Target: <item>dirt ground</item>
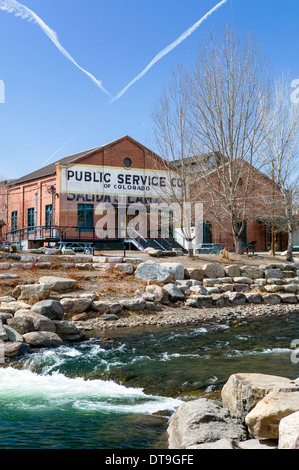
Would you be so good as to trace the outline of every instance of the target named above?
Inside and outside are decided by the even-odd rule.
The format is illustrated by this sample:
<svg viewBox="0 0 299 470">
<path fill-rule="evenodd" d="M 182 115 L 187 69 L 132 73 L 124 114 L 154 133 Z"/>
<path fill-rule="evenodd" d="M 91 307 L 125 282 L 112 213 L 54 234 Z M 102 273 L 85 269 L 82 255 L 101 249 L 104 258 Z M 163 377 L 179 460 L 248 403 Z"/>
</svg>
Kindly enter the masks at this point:
<svg viewBox="0 0 299 470">
<path fill-rule="evenodd" d="M 44 268 L 40 270 L 35 268 L 29 270 L 17 269 L 12 269 L 10 272 L 19 276 L 17 279 L 0 279 L 0 295 L 4 295 L 11 294 L 14 287 L 20 284 L 29 284 L 38 282 L 39 277 L 52 275 L 72 278 L 78 280 L 78 286 L 80 291 L 97 291 L 99 297 L 106 299 L 121 296 L 134 297 L 138 291 L 144 290 L 147 283 L 139 280 L 134 276 L 128 276 L 121 272 L 112 270 L 106 271 L 83 271 L 71 268 L 63 270 L 59 268 L 49 270 Z M 135 251 L 125 251 L 126 258 L 139 258 L 145 261 L 152 260 L 160 263 L 165 262 L 170 262 L 181 263 L 186 267 L 201 267 L 207 263 L 212 262 L 216 262 L 224 265 L 233 264 L 241 266 L 246 265 L 251 265 L 258 266 L 264 264 L 274 264 L 286 262 L 284 257 L 279 255 L 272 257 L 265 253 L 259 253 L 252 256 L 243 255 L 243 256 L 230 253 L 228 261 L 221 259 L 221 255 L 197 255 L 192 258 L 187 256 L 163 257 L 158 258 L 152 257 L 146 253 Z M 116 256 L 123 257 L 124 251 L 104 251 L 102 252 L 96 252 L 95 255 L 108 257 Z M 293 258 L 295 262 L 299 262 L 299 254 Z"/>
<path fill-rule="evenodd" d="M 219 255 L 213 254 L 214 255 L 204 254 L 196 255 L 192 258 L 190 258 L 186 255 L 182 256 L 156 258 L 142 252 L 136 251 L 126 251 L 126 257 L 139 258 L 145 261 L 152 260 L 159 262 L 171 262 L 182 263 L 186 268 L 191 267 L 201 267 L 208 263 L 216 262 L 222 265 L 228 265 L 232 264 L 240 266 L 248 265 L 257 266 L 265 264 L 276 264 L 287 263 L 285 257 L 286 256 L 277 255 L 273 257 L 265 253 L 258 253 L 254 255 L 238 255 L 234 253 L 229 253 L 229 259 L 222 260 L 220 253 Z M 124 256 L 124 251 L 104 251 L 102 252 L 97 252 L 96 255 L 111 256 Z M 299 262 L 299 253 L 294 253 L 294 262 Z"/>
</svg>

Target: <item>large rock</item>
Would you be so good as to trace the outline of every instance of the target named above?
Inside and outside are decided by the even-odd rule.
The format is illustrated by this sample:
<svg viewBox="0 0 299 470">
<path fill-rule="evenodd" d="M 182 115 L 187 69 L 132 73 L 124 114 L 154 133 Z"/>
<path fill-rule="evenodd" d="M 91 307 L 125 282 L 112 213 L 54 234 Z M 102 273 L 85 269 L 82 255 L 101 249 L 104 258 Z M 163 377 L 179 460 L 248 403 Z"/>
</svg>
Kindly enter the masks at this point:
<svg viewBox="0 0 299 470">
<path fill-rule="evenodd" d="M 4 343 L 4 356 L 7 357 L 11 358 L 26 354 L 27 353 L 29 349 L 29 345 L 24 342 L 12 341 L 8 341 Z"/>
<path fill-rule="evenodd" d="M 222 389 L 221 395 L 222 399 L 223 407 L 228 409 L 233 416 L 244 418 L 266 394 L 274 390 L 289 389 L 295 389 L 296 385 L 293 381 L 287 378 L 265 374 L 251 373 L 238 373 L 230 376 L 228 380 Z"/>
<path fill-rule="evenodd" d="M 264 274 L 264 271 L 261 269 L 255 266 L 251 266 L 245 265 L 240 268 L 240 272 L 241 276 L 247 277 L 251 279 L 256 279 L 263 278 Z"/>
<path fill-rule="evenodd" d="M 198 280 L 202 280 L 204 274 L 203 269 L 199 268 L 191 267 L 187 267 L 189 268 L 185 268 L 185 278 L 189 279 Z"/>
<path fill-rule="evenodd" d="M 20 285 L 16 287 L 13 291 L 13 293 L 14 297 L 20 301 L 25 301 L 31 303 L 29 304 L 33 304 L 37 302 L 45 299 L 49 297 L 50 293 L 50 291 L 49 287 L 45 285 L 33 284 L 31 285 Z"/>
<path fill-rule="evenodd" d="M 239 292 L 232 292 L 228 291 L 227 294 L 230 302 L 235 305 L 241 305 L 245 304 L 246 300 L 247 300 L 245 295 L 243 293 Z"/>
<path fill-rule="evenodd" d="M 135 298 L 131 299 L 124 299 L 120 301 L 120 303 L 124 309 L 130 310 L 133 311 L 141 311 L 145 309 L 146 307 L 146 301 L 142 298 Z"/>
<path fill-rule="evenodd" d="M 0 321 L 0 342 L 3 341 L 7 341 L 8 339 L 7 333 L 1 320 Z"/>
<path fill-rule="evenodd" d="M 283 278 L 283 274 L 281 270 L 282 269 L 266 269 L 265 272 L 265 278 L 276 278 L 281 279 Z"/>
<path fill-rule="evenodd" d="M 113 301 L 108 301 L 96 300 L 92 302 L 91 306 L 92 310 L 101 314 L 105 313 L 110 314 L 116 314 L 120 313 L 123 309 L 123 307 L 119 302 Z"/>
<path fill-rule="evenodd" d="M 47 347 L 57 347 L 62 345 L 63 343 L 62 339 L 55 333 L 54 332 L 38 331 L 33 331 L 35 332 L 30 332 L 23 335 L 24 340 L 29 346 L 34 348 Z"/>
<path fill-rule="evenodd" d="M 23 342 L 23 337 L 18 332 L 8 325 L 3 325 L 3 326 L 5 330 L 9 341 L 18 342 Z"/>
<path fill-rule="evenodd" d="M 173 274 L 171 270 L 164 266 L 151 260 L 146 262 L 145 262 L 138 265 L 135 271 L 135 275 L 139 280 L 146 281 L 153 280 L 157 282 L 166 283 L 171 282 L 173 278 Z"/>
<path fill-rule="evenodd" d="M 299 449 L 299 411 L 291 414 L 281 419 L 279 425 L 279 442 L 278 449 Z"/>
<path fill-rule="evenodd" d="M 77 286 L 77 281 L 73 279 L 60 277 L 52 276 L 44 276 L 39 279 L 39 283 L 46 286 L 51 290 L 55 291 L 56 292 L 65 292 L 70 291 L 76 288 Z"/>
<path fill-rule="evenodd" d="M 164 285 L 163 289 L 166 291 L 169 296 L 169 298 L 171 302 L 175 302 L 180 300 L 184 300 L 184 294 L 180 288 L 176 285 L 172 283 L 171 283 Z"/>
<path fill-rule="evenodd" d="M 240 271 L 240 267 L 236 265 L 229 265 L 224 267 L 224 270 L 227 276 L 232 277 L 239 277 L 241 272 Z"/>
<path fill-rule="evenodd" d="M 280 295 L 276 294 L 275 294 L 267 293 L 269 294 L 264 294 L 262 297 L 264 303 L 273 305 L 281 303 L 281 299 Z"/>
<path fill-rule="evenodd" d="M 7 304 L 8 311 L 11 313 L 15 313 L 17 311 L 21 309 L 26 309 L 30 310 L 32 306 L 24 302 L 15 301 L 13 302 L 9 302 L 9 304 Z"/>
<path fill-rule="evenodd" d="M 52 320 L 42 315 L 26 310 L 21 310 L 16 312 L 14 318 L 7 320 L 7 324 L 10 326 L 22 335 L 29 332 L 36 331 L 40 331 L 55 332 L 55 326 Z"/>
<path fill-rule="evenodd" d="M 154 296 L 154 300 L 165 305 L 169 304 L 169 296 L 166 290 L 164 290 L 161 286 L 153 284 L 151 285 L 146 286 L 146 293 Z"/>
<path fill-rule="evenodd" d="M 245 419 L 246 424 L 251 435 L 256 438 L 263 439 L 275 439 L 279 437 L 279 424 L 281 419 L 295 412 L 299 411 L 299 391 L 290 391 L 273 391 L 269 393 L 261 400 L 255 406 L 248 414 Z"/>
<path fill-rule="evenodd" d="M 77 314 L 85 312 L 90 308 L 92 302 L 92 298 L 64 298 L 60 300 L 60 307 L 61 305 L 63 311 L 67 314 Z M 55 320 L 58 320 L 63 318 L 55 318 Z"/>
<path fill-rule="evenodd" d="M 169 425 L 167 430 L 169 439 L 169 449 L 188 449 L 201 444 L 215 442 L 223 438 L 230 439 L 237 441 L 241 441 L 247 439 L 247 433 L 245 427 L 240 420 L 230 416 L 229 412 L 211 400 L 203 399 L 188 401 L 181 405 L 170 418 Z"/>
<path fill-rule="evenodd" d="M 51 320 L 62 320 L 64 316 L 64 310 L 60 302 L 55 300 L 49 300 L 51 299 L 47 300 L 44 300 L 37 303 L 33 305 L 31 311 L 47 317 Z"/>
<path fill-rule="evenodd" d="M 178 280 L 182 280 L 184 279 L 185 271 L 183 264 L 179 263 L 171 263 L 167 262 L 169 263 L 162 263 L 159 265 L 166 267 L 172 274 L 172 280 L 174 281 Z"/>
<path fill-rule="evenodd" d="M 75 325 L 74 323 L 64 320 L 60 321 L 54 320 L 57 335 L 64 340 L 69 341 L 78 341 L 82 340 L 85 336 Z"/>
<path fill-rule="evenodd" d="M 203 266 L 203 276 L 206 278 L 221 278 L 225 276 L 225 272 L 221 265 L 218 263 L 209 263 Z"/>
</svg>

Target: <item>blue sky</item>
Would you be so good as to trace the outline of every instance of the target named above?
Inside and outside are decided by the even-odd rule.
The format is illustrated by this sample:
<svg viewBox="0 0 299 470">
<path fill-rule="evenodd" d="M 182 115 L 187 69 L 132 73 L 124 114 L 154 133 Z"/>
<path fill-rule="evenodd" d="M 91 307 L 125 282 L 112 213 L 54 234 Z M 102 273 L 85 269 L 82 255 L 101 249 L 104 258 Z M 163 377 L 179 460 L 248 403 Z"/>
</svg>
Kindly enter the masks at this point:
<svg viewBox="0 0 299 470">
<path fill-rule="evenodd" d="M 193 33 L 152 67 L 142 78 L 135 83 L 115 102 L 111 103 L 109 98 L 91 79 L 64 56 L 37 24 L 0 10 L 0 78 L 5 84 L 5 103 L 0 103 L 0 177 L 17 178 L 62 157 L 104 144 L 124 135 L 128 135 L 148 146 L 152 136 L 152 125 L 151 114 L 162 88 L 166 84 L 171 72 L 180 61 L 187 68 L 194 64 L 201 41 L 211 27 L 221 35 L 227 23 L 241 34 L 251 33 L 268 57 L 273 70 L 273 76 L 278 77 L 284 71 L 289 73 L 292 79 L 299 78 L 298 61 L 298 30 L 299 0 L 229 0 L 216 11 Z M 115 96 L 148 65 L 159 52 L 175 40 L 217 4 L 217 0 L 110 0 L 105 2 L 100 0 L 23 0 L 22 4 L 31 9 L 53 30 L 57 33 L 60 43 L 78 64 L 101 82 L 111 95 Z"/>
</svg>

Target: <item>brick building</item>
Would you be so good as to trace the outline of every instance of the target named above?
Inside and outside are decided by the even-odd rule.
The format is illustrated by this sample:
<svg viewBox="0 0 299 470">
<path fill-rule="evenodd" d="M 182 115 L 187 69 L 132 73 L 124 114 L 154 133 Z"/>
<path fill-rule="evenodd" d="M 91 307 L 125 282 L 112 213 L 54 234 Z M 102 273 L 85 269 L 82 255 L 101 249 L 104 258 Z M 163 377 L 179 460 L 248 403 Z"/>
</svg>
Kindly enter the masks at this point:
<svg viewBox="0 0 299 470">
<path fill-rule="evenodd" d="M 118 210 L 119 204 L 122 200 L 126 206 L 139 203 L 147 207 L 154 202 L 160 202 L 165 196 L 163 189 L 168 183 L 169 173 L 166 169 L 164 160 L 129 136 L 125 136 L 105 145 L 69 156 L 11 182 L 6 187 L 5 219 L 6 227 L 6 236 L 8 241 L 22 241 L 23 246 L 34 247 L 59 241 L 78 242 L 83 243 L 92 242 L 96 248 L 119 248 L 123 246 L 123 241 L 118 232 L 119 217 Z M 110 204 L 114 209 L 114 229 L 109 234 L 109 244 L 100 237 L 96 228 L 104 213 L 97 213 L 100 203 Z M 124 214 L 126 219 L 123 223 L 127 226 L 132 216 Z M 145 243 L 142 237 L 138 238 L 137 244 Z M 159 247 L 161 241 L 151 242 Z M 148 231 L 144 238 L 149 238 Z M 133 238 L 139 237 L 135 233 Z"/>
<path fill-rule="evenodd" d="M 168 171 L 165 160 L 130 137 L 124 136 L 110 143 L 63 158 L 18 179 L 10 181 L 0 187 L 2 218 L 5 225 L 4 230 L 7 241 L 21 242 L 24 248 L 36 247 L 51 243 L 56 244 L 62 242 L 75 243 L 91 243 L 97 249 L 120 249 L 127 243 L 138 248 L 150 246 L 167 249 L 179 246 L 171 236 L 166 240 L 160 236 L 151 241 L 148 227 L 142 236 L 135 233 L 133 238 L 129 233 L 120 234 L 118 230 L 120 221 L 119 202 L 125 200 L 125 206 L 141 203 L 147 208 L 154 202 L 160 202 L 165 199 L 167 185 L 179 186 L 179 181 L 176 174 Z M 256 211 L 259 193 L 265 194 L 265 188 L 272 189 L 272 181 L 262 175 L 263 187 L 257 185 L 257 179 L 253 178 L 253 194 L 255 194 L 244 234 L 244 242 L 257 241 L 257 251 L 266 251 L 270 249 L 270 235 L 259 219 L 259 213 L 269 211 L 269 207 Z M 204 201 L 204 242 L 219 243 L 233 251 L 233 240 L 209 213 L 209 202 L 202 186 L 200 201 Z M 110 204 L 114 209 L 114 229 L 110 228 L 103 236 L 99 236 L 98 225 L 103 219 L 103 213 L 98 210 L 100 203 Z M 286 249 L 286 236 L 277 233 L 277 250 Z M 122 214 L 125 229 L 133 216 L 126 213 Z"/>
</svg>

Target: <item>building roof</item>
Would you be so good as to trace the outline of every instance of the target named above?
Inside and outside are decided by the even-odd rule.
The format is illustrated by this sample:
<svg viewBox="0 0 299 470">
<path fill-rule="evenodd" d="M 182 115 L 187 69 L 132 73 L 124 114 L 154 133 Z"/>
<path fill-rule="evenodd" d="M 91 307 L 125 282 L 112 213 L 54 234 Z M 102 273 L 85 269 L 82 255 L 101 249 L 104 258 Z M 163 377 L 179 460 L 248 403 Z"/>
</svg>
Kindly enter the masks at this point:
<svg viewBox="0 0 299 470">
<path fill-rule="evenodd" d="M 119 138 L 104 145 L 87 150 L 62 158 L 48 165 L 26 175 L 17 179 L 11 180 L 9 184 L 14 186 L 19 184 L 28 182 L 37 179 L 49 176 L 55 175 L 56 171 L 56 165 L 59 164 L 64 165 L 74 163 L 79 160 L 85 157 L 90 156 L 99 151 L 99 150 L 103 150 L 108 147 L 126 138 L 130 140 L 139 146 L 149 151 L 148 149 L 138 142 L 128 136 L 124 136 Z"/>
</svg>

